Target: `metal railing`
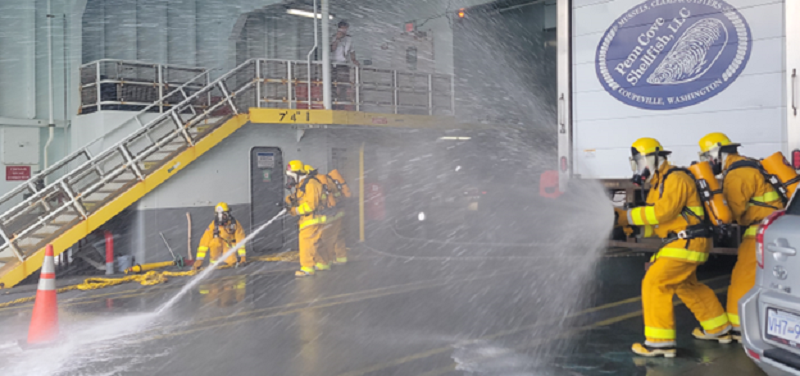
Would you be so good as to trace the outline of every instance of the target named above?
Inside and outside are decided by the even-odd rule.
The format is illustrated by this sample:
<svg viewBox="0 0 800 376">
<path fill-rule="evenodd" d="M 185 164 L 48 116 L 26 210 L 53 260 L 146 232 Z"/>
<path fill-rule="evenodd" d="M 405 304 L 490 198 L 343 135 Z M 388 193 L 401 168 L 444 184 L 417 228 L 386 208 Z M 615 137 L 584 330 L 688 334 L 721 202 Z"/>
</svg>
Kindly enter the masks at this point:
<svg viewBox="0 0 800 376">
<path fill-rule="evenodd" d="M 105 134 L 95 138 L 84 146 L 68 155 L 32 177 L 25 183 L 0 196 L 0 212 L 10 209 L 9 203 L 15 204 L 44 187 L 47 181 L 59 177 L 91 159 L 93 155 L 103 152 L 102 143 L 108 136 L 121 129 L 134 125 L 138 127 L 144 127 L 146 123 L 143 119 L 144 114 L 155 112 L 164 112 L 160 109 L 164 107 L 164 98 L 182 98 L 186 100 L 189 96 L 186 90 L 188 86 L 207 85 L 209 78 L 209 71 L 204 71 L 166 94 L 161 99 L 146 106 L 127 120 L 114 127 Z M 196 108 L 201 108 L 208 105 L 209 98 L 197 98 L 194 102 Z"/>
<path fill-rule="evenodd" d="M 332 91 L 333 95 L 332 102 L 334 109 L 383 113 L 427 115 L 445 115 L 452 116 L 454 112 L 453 79 L 452 75 L 418 73 L 372 68 L 361 68 L 349 65 L 339 65 L 333 67 Z M 322 86 L 322 62 L 263 59 L 258 61 L 255 74 L 261 83 L 258 88 L 259 107 L 298 109 L 323 109 Z"/>
<path fill-rule="evenodd" d="M 190 94 L 207 85 L 209 81 L 199 82 L 194 79 L 208 72 L 205 68 L 158 64 L 138 61 L 130 61 L 111 59 L 102 59 L 82 65 L 80 69 L 81 85 L 80 89 L 81 99 L 81 114 L 102 110 L 136 110 L 155 102 L 160 102 L 158 107 L 149 110 L 162 112 L 171 105 L 179 103 L 185 98 L 185 94 Z M 170 88 L 179 86 L 183 87 L 184 97 L 177 96 Z"/>
<path fill-rule="evenodd" d="M 301 103 L 312 108 L 322 102 L 313 92 L 306 99 L 296 93 L 311 81 L 312 87 L 322 84 L 313 76 L 310 81 L 300 73 L 306 71 L 306 62 L 252 58 L 210 83 L 201 86 L 190 95 L 186 89 L 208 81 L 207 72 L 189 80 L 154 103 L 149 104 L 130 120 L 140 125 L 134 132 L 105 150 L 95 152 L 102 138 L 73 153 L 0 198 L 0 255 L 10 250 L 18 259 L 23 260 L 68 229 L 86 218 L 156 170 L 178 153 L 193 145 L 234 115 L 248 112 L 251 107 L 300 108 Z M 351 67 L 354 71 L 354 82 L 336 81 L 335 88 L 351 87 L 354 95 L 351 101 L 337 100 L 336 106 L 353 106 L 355 110 L 395 113 L 413 113 L 435 115 L 452 113 L 452 77 L 355 68 Z M 150 122 L 143 122 L 141 116 L 156 107 L 164 109 Z M 176 104 L 167 106 L 164 102 L 178 93 L 184 99 Z M 316 63 L 313 70 L 321 73 L 321 65 Z"/>
</svg>

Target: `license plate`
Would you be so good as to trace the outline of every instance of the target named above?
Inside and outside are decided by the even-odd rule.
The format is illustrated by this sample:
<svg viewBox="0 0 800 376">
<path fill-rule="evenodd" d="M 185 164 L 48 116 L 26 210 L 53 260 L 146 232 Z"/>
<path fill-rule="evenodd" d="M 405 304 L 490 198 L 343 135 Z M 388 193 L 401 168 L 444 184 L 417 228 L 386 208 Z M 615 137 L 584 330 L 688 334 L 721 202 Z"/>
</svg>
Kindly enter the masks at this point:
<svg viewBox="0 0 800 376">
<path fill-rule="evenodd" d="M 800 316 L 792 313 L 772 308 L 767 308 L 766 337 L 769 340 L 797 348 L 800 348 Z"/>
</svg>

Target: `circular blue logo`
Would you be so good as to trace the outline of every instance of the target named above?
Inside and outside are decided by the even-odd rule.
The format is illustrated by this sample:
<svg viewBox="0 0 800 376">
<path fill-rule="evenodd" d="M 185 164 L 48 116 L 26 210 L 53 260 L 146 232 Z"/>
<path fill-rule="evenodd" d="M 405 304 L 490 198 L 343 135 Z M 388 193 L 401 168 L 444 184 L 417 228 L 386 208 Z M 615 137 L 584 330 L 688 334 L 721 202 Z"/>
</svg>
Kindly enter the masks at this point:
<svg viewBox="0 0 800 376">
<path fill-rule="evenodd" d="M 742 15 L 734 8 L 722 0 L 649 0 L 634 7 L 618 18 L 604 34 L 598 46 L 596 56 L 596 74 L 607 92 L 619 100 L 629 105 L 649 110 L 672 110 L 698 104 L 716 95 L 725 89 L 738 77 L 748 61 L 752 44 L 750 29 Z"/>
</svg>

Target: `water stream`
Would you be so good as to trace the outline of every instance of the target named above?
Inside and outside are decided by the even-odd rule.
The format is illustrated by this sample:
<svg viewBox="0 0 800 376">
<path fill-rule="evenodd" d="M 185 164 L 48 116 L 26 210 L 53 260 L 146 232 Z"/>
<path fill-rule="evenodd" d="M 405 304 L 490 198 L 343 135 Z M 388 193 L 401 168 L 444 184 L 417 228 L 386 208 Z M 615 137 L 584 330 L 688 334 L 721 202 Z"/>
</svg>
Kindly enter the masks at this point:
<svg viewBox="0 0 800 376">
<path fill-rule="evenodd" d="M 155 311 L 157 315 L 163 314 L 166 311 L 175 305 L 178 301 L 198 284 L 208 277 L 222 262 L 215 263 L 212 263 L 205 269 L 193 278 L 174 296 L 168 301 L 162 305 Z M 251 240 L 275 221 L 286 213 L 286 209 L 283 209 L 281 212 L 255 230 L 248 236 L 234 247 L 228 250 L 219 260 L 225 260 L 235 252 L 244 247 L 247 242 Z"/>
</svg>

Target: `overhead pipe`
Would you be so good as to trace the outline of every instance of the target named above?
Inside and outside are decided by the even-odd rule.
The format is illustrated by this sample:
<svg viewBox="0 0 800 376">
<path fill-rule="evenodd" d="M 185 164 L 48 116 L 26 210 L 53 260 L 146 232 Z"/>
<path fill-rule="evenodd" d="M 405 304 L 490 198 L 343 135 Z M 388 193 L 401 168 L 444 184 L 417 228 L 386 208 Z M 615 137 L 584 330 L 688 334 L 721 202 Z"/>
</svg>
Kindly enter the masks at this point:
<svg viewBox="0 0 800 376">
<path fill-rule="evenodd" d="M 49 114 L 48 121 L 49 135 L 44 148 L 44 169 L 49 168 L 49 148 L 53 140 L 54 136 L 55 123 L 54 120 L 54 92 L 53 69 L 53 47 L 52 22 L 53 16 L 51 6 L 51 0 L 47 0 L 47 19 L 48 41 L 48 84 L 49 106 Z"/>
<path fill-rule="evenodd" d="M 312 79 L 311 59 L 312 55 L 318 47 L 318 38 L 317 13 L 317 0 L 313 0 L 313 22 L 314 44 L 312 48 L 309 52 L 307 56 L 307 81 L 308 108 L 309 110 L 313 108 L 312 93 L 312 87 L 311 83 Z"/>
<path fill-rule="evenodd" d="M 331 52 L 330 48 L 329 5 L 329 0 L 321 0 L 321 17 L 322 39 L 325 46 L 322 50 L 323 91 L 323 97 L 324 109 L 328 110 L 332 110 L 331 85 L 331 65 L 330 56 Z"/>
</svg>

